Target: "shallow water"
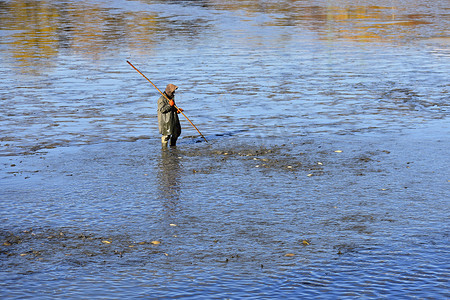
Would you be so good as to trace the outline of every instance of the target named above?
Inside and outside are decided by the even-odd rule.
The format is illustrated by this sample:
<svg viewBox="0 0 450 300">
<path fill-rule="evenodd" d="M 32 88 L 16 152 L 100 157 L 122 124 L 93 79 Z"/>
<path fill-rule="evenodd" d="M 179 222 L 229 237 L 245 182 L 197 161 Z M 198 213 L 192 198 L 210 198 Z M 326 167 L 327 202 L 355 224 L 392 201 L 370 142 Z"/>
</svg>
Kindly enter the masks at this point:
<svg viewBox="0 0 450 300">
<path fill-rule="evenodd" d="M 449 138 L 449 13 L 447 1 L 382 1 L 375 6 L 365 1 L 270 1 L 0 1 L 0 128 L 0 243 L 0 297 L 23 298 L 46 294 L 48 298 L 128 298 L 132 297 L 239 298 L 295 298 L 302 297 L 347 298 L 361 297 L 448 298 L 449 260 L 448 232 Z M 125 61 L 129 60 L 162 89 L 170 82 L 180 86 L 176 101 L 211 143 L 206 144 L 186 121 L 182 120 L 183 133 L 177 148 L 162 150 L 156 124 L 156 90 Z"/>
<path fill-rule="evenodd" d="M 2 34 L 0 69 L 2 73 L 0 123 L 2 128 L 1 153 L 6 155 L 27 153 L 36 149 L 153 137 L 157 136 L 155 118 L 157 91 L 125 62 L 129 59 L 162 90 L 169 81 L 179 85 L 178 104 L 206 135 L 245 129 L 251 130 L 250 137 L 318 132 L 347 133 L 397 129 L 427 120 L 448 117 L 449 17 L 445 1 L 434 1 L 428 5 L 413 2 L 389 3 L 375 7 L 362 2 L 356 6 L 343 2 L 289 2 L 267 1 L 263 4 L 252 1 L 241 2 L 167 1 L 60 2 L 36 1 L 25 4 L 13 1 L 4 3 L 1 10 Z M 197 135 L 187 122 L 184 136 Z"/>
</svg>

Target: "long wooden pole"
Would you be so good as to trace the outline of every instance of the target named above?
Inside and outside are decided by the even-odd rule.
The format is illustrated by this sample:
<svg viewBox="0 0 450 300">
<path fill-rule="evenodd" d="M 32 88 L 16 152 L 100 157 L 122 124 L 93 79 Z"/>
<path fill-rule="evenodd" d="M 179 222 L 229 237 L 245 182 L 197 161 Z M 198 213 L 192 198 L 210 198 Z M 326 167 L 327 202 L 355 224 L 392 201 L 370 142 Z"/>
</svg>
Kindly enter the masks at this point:
<svg viewBox="0 0 450 300">
<path fill-rule="evenodd" d="M 130 62 L 127 59 L 127 63 L 132 67 L 156 88 L 158 92 L 162 95 L 169 101 L 171 100 L 165 94 L 161 92 L 155 84 L 151 81 L 141 72 Z M 198 132 L 206 142 L 208 142 L 207 140 L 199 130 L 192 122 L 182 111 L 183 110 L 179 109 L 175 104 L 174 106 L 190 123 Z"/>
</svg>

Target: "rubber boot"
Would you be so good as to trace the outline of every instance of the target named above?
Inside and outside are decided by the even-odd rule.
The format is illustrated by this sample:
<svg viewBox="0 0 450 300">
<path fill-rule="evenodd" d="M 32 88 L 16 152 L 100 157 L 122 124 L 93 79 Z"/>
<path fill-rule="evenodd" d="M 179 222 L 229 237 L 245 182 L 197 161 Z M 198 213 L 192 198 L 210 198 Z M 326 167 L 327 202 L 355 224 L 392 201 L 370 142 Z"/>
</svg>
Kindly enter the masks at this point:
<svg viewBox="0 0 450 300">
<path fill-rule="evenodd" d="M 176 144 L 178 136 L 176 136 L 172 135 L 170 139 L 170 146 L 172 147 L 176 147 Z"/>
<path fill-rule="evenodd" d="M 167 147 L 169 139 L 170 139 L 170 136 L 168 135 L 166 136 L 162 136 L 161 140 L 162 144 L 162 147 Z"/>
</svg>

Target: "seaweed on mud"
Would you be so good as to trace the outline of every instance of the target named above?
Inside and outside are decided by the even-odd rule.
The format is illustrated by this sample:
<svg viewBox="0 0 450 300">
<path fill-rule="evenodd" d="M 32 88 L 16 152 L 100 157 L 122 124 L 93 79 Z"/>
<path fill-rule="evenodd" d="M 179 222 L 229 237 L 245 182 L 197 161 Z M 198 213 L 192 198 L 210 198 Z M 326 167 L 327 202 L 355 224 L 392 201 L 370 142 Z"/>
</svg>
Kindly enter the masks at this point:
<svg viewBox="0 0 450 300">
<path fill-rule="evenodd" d="M 356 253 L 359 251 L 360 247 L 355 243 L 340 243 L 338 244 L 333 246 L 334 249 L 338 251 L 338 254 Z"/>
<path fill-rule="evenodd" d="M 197 151 L 183 152 L 186 157 L 196 157 L 201 160 L 206 160 L 206 162 L 196 164 L 206 166 L 201 168 L 194 168 L 192 173 L 202 173 L 209 174 L 219 171 L 226 164 L 236 164 L 245 169 L 257 169 L 262 172 L 299 172 L 297 171 L 306 172 L 312 176 L 324 175 L 324 167 L 319 158 L 311 153 L 307 153 L 296 150 L 291 144 L 284 144 L 280 146 L 236 146 L 228 148 L 223 146 L 214 148 L 204 148 Z"/>
<path fill-rule="evenodd" d="M 42 261 L 55 261 L 61 263 L 72 265 L 81 266 L 91 263 L 96 263 L 102 260 L 110 258 L 122 258 L 125 254 L 133 252 L 142 252 L 146 255 L 157 254 L 164 254 L 158 246 L 161 242 L 147 241 L 135 241 L 126 235 L 112 235 L 107 237 L 83 232 L 79 232 L 75 229 L 65 229 L 55 229 L 25 230 L 15 233 L 0 231 L 0 255 L 13 260 L 11 261 L 7 259 L 3 261 L 4 269 L 7 266 L 14 267 L 14 265 L 24 263 L 15 259 L 24 259 Z"/>
</svg>

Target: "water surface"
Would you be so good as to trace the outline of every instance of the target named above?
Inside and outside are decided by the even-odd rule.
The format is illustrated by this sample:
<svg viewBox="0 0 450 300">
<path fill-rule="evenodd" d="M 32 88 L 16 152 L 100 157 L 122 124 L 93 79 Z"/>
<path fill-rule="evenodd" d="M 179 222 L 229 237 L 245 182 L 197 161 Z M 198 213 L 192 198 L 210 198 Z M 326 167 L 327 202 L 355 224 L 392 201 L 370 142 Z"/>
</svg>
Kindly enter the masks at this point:
<svg viewBox="0 0 450 300">
<path fill-rule="evenodd" d="M 356 1 L 246 1 L 0 1 L 0 166 L 0 293 L 1 297 L 96 298 L 164 297 L 205 298 L 292 298 L 305 297 L 338 298 L 448 298 L 449 258 L 448 236 L 449 134 L 449 9 L 447 1 Z M 177 148 L 161 149 L 156 120 L 157 91 L 125 61 L 129 60 L 162 90 L 168 82 L 178 85 L 177 103 L 211 143 L 205 143 L 187 121 L 182 120 L 183 133 Z"/>
</svg>

